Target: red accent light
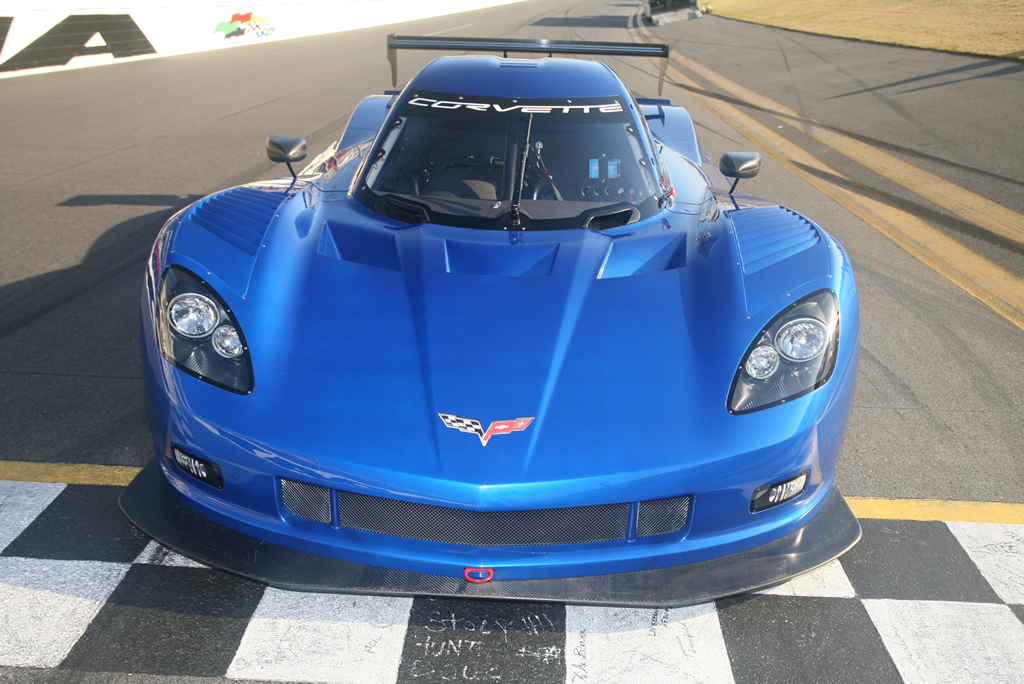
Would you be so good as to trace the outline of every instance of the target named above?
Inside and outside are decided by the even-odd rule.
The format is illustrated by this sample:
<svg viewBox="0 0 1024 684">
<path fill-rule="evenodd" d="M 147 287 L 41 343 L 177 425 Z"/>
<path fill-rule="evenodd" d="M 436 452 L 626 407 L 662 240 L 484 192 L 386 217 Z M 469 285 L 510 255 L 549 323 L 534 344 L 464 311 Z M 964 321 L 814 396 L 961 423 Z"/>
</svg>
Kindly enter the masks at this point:
<svg viewBox="0 0 1024 684">
<path fill-rule="evenodd" d="M 489 568 L 472 568 L 468 567 L 464 569 L 464 578 L 468 581 L 474 583 L 482 583 L 490 581 L 494 575 L 494 570 Z M 476 577 L 471 575 L 476 574 Z"/>
</svg>

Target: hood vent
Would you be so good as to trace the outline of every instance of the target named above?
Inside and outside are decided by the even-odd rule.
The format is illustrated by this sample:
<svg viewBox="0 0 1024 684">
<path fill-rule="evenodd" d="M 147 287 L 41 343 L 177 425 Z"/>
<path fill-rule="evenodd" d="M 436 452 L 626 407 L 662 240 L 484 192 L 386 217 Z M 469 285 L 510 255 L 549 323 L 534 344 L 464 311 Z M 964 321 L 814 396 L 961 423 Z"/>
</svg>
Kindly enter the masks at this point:
<svg viewBox="0 0 1024 684">
<path fill-rule="evenodd" d="M 780 206 L 756 208 L 730 212 L 730 217 L 735 227 L 744 274 L 751 274 L 773 265 L 814 246 L 821 240 L 815 227 L 806 219 L 792 211 Z"/>
<path fill-rule="evenodd" d="M 286 193 L 272 192 L 246 187 L 238 187 L 212 196 L 202 201 L 192 210 L 190 218 L 192 222 L 252 257 L 258 251 L 270 222 L 273 218 L 277 209 L 287 197 Z"/>
<path fill-rule="evenodd" d="M 559 247 L 558 243 L 536 244 L 492 244 L 446 239 L 444 244 L 448 272 L 453 273 L 473 275 L 516 277 L 533 277 L 550 276 Z"/>
<path fill-rule="evenodd" d="M 323 231 L 318 249 L 319 254 L 337 259 L 378 268 L 400 271 L 401 265 L 394 234 L 390 229 L 377 227 L 347 226 L 329 221 Z"/>
<path fill-rule="evenodd" d="M 641 238 L 617 239 L 613 242 L 605 261 L 598 275 L 598 279 L 605 279 L 647 274 L 684 268 L 686 259 L 686 246 L 685 232 L 673 235 L 655 235 Z"/>
</svg>

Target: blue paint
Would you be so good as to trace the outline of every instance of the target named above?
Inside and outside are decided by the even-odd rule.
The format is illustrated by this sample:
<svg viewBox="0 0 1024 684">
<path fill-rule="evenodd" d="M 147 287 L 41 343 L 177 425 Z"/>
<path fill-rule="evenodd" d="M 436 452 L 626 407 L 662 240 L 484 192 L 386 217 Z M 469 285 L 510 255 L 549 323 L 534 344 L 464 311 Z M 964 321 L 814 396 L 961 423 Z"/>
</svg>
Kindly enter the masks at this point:
<svg viewBox="0 0 1024 684">
<path fill-rule="evenodd" d="M 780 538 L 804 526 L 828 500 L 853 395 L 859 334 L 856 287 L 847 257 L 833 236 L 794 212 L 736 208 L 723 198 L 712 220 L 700 206 L 711 200 L 693 125 L 684 109 L 659 104 L 640 107 L 663 151 L 644 135 L 644 157 L 664 164 L 677 193 L 672 203 L 634 223 L 600 231 L 580 228 L 534 231 L 480 230 L 389 218 L 347 196 L 368 147 L 342 154 L 377 135 L 396 100 L 420 90 L 525 98 L 629 96 L 625 87 L 605 65 L 579 60 L 538 60 L 535 68 L 505 68 L 506 61 L 491 56 L 434 60 L 400 95 L 370 97 L 360 104 L 334 153 L 343 161 L 329 171 L 302 176 L 297 184 L 245 186 L 282 198 L 264 226 L 259 247 L 241 248 L 184 212 L 164 226 L 151 259 L 142 304 L 144 375 L 157 456 L 175 495 L 200 514 L 252 536 L 304 551 L 388 567 L 463 578 L 466 567 L 494 569 L 494 579 L 582 576 L 670 566 L 725 556 Z M 663 536 L 635 539 L 636 519 L 629 521 L 629 540 L 553 546 L 479 548 L 376 534 L 298 518 L 282 504 L 279 478 L 403 501 L 483 512 L 627 503 L 635 517 L 639 501 L 691 495 L 693 511 L 684 529 Z M 741 416 L 730 415 L 726 405 L 734 375 L 761 329 L 791 302 L 826 287 L 837 294 L 842 315 L 835 373 L 823 387 L 790 402 Z M 179 371 L 165 361 L 157 344 L 159 278 L 172 263 L 204 273 L 244 330 L 256 380 L 252 395 L 235 395 Z M 752 515 L 748 509 L 754 489 L 808 470 L 807 490 L 791 502 Z M 184 473 L 170 459 L 172 444 L 221 467 L 225 487 L 218 491 Z M 439 412 L 478 421 L 482 428 L 521 418 L 534 418 L 526 427 L 496 432 L 484 447 L 476 434 L 446 427 Z M 753 231 L 780 215 L 790 221 L 794 241 L 772 251 Z M 601 179 L 600 159 L 593 158 L 587 176 Z M 618 159 L 607 160 L 606 179 L 615 178 Z M 698 250 L 711 233 L 714 249 Z"/>
</svg>

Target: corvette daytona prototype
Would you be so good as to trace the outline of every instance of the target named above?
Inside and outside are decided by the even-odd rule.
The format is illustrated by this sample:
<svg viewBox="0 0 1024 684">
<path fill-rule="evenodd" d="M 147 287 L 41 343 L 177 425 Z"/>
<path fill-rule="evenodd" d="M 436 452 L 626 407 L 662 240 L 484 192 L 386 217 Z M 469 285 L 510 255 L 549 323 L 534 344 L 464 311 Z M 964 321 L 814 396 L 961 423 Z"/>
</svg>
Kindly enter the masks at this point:
<svg viewBox="0 0 1024 684">
<path fill-rule="evenodd" d="M 149 259 L 142 299 L 143 365 L 156 456 L 123 493 L 121 507 L 135 524 L 162 544 L 204 563 L 279 587 L 315 591 L 508 598 L 616 605 L 682 605 L 771 586 L 829 562 L 857 543 L 861 529 L 834 482 L 854 389 L 859 337 L 858 299 L 849 259 L 839 241 L 810 219 L 776 203 L 736 192 L 739 180 L 756 175 L 761 158 L 755 153 L 726 153 L 716 165 L 704 154 L 688 112 L 663 100 L 636 99 L 606 64 L 554 54 L 667 56 L 665 45 L 389 37 L 389 53 L 408 48 L 502 53 L 440 57 L 399 90 L 363 99 L 340 140 L 291 177 L 232 188 L 200 200 L 175 215 L 160 232 Z M 290 165 L 306 155 L 303 139 L 275 137 L 266 142 L 271 159 Z"/>
</svg>

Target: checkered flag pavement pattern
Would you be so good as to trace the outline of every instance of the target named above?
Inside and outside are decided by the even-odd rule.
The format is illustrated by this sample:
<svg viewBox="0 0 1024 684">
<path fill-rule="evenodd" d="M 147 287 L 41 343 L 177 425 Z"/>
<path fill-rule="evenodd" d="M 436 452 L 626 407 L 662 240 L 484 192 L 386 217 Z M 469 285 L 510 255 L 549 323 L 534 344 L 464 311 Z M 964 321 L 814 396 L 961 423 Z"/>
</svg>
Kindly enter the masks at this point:
<svg viewBox="0 0 1024 684">
<path fill-rule="evenodd" d="M 258 681 L 379 683 L 472 681 L 545 683 L 640 682 L 647 684 L 690 682 L 1024 682 L 1024 525 L 862 519 L 865 537 L 850 553 L 814 572 L 760 593 L 676 609 L 634 609 L 523 602 L 306 593 L 278 590 L 210 569 L 167 550 L 135 530 L 116 508 L 121 487 L 0 481 L 0 681 L 119 681 L 129 674 Z"/>
</svg>

